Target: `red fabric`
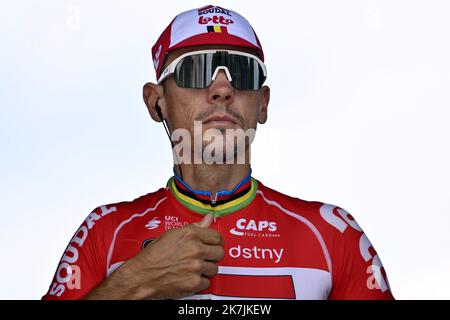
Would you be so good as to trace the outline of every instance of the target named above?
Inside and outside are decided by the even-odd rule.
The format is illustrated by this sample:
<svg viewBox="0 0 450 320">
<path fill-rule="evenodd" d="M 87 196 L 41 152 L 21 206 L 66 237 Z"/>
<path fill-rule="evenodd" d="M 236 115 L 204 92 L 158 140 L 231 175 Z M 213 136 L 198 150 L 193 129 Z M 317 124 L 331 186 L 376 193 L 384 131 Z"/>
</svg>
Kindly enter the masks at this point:
<svg viewBox="0 0 450 320">
<path fill-rule="evenodd" d="M 258 190 L 253 201 L 241 209 L 216 219 L 210 227 L 219 231 L 224 238 L 225 258 L 219 262 L 219 274 L 212 278 L 210 288 L 194 298 L 238 298 L 243 296 L 257 298 L 271 297 L 305 299 L 394 299 L 388 286 L 384 291 L 375 279 L 375 266 L 378 257 L 362 231 L 356 226 L 353 217 L 343 216 L 340 208 L 317 202 L 309 202 L 282 194 L 258 182 Z M 156 238 L 166 230 L 202 220 L 203 215 L 193 211 L 181 204 L 168 188 L 163 188 L 129 202 L 121 202 L 96 208 L 82 224 L 67 248 L 47 293 L 42 299 L 80 299 L 102 282 L 116 267 L 141 252 L 146 241 Z M 274 287 L 262 289 L 261 276 L 266 277 L 267 284 Z M 388 284 L 386 274 L 382 267 L 380 279 Z M 244 235 L 233 234 L 231 230 L 239 229 Z"/>
<path fill-rule="evenodd" d="M 161 71 L 162 66 L 164 62 L 164 59 L 168 49 L 169 49 L 171 36 L 171 31 L 172 25 L 175 19 L 175 17 L 163 32 L 155 44 L 152 48 L 152 55 L 153 61 L 157 76 L 157 78 L 159 78 Z M 156 56 L 156 53 L 158 53 L 158 56 Z"/>
<path fill-rule="evenodd" d="M 295 297 L 294 287 L 290 276 L 254 276 L 256 275 L 251 276 L 245 275 L 241 276 L 225 275 L 216 275 L 216 282 L 227 283 L 227 286 L 218 287 L 215 293 L 222 296 L 228 296 L 248 298 L 264 298 L 271 297 L 275 299 L 294 299 Z"/>
</svg>

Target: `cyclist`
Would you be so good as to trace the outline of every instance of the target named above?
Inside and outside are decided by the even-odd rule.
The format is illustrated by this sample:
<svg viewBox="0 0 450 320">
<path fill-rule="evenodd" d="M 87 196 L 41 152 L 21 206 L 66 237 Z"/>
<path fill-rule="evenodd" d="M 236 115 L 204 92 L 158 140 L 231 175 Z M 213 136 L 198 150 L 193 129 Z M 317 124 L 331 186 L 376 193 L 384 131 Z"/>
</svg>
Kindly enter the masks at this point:
<svg viewBox="0 0 450 320">
<path fill-rule="evenodd" d="M 307 201 L 285 195 L 268 187 L 251 175 L 250 146 L 257 125 L 266 123 L 271 90 L 264 84 L 267 74 L 262 46 L 249 22 L 236 12 L 217 6 L 207 6 L 178 14 L 163 32 L 151 50 L 158 82 L 144 84 L 143 98 L 152 119 L 163 123 L 174 147 L 174 173 L 165 187 L 130 201 L 99 206 L 91 212 L 75 233 L 63 255 L 45 299 L 314 299 L 393 299 L 385 271 L 378 255 L 360 227 L 351 215 L 341 207 L 314 201 Z M 230 138 L 229 131 L 237 135 Z"/>
</svg>

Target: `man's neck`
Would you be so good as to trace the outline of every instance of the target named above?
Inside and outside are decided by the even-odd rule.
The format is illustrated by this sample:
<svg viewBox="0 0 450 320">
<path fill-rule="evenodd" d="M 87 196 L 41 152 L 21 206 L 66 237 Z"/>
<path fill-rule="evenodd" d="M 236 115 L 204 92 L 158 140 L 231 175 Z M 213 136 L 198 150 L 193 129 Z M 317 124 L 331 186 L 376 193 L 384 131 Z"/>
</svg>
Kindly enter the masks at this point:
<svg viewBox="0 0 450 320">
<path fill-rule="evenodd" d="M 214 196 L 218 191 L 227 190 L 231 190 L 249 174 L 250 170 L 250 164 L 234 164 L 230 165 L 222 164 L 215 165 L 197 164 L 198 165 L 192 164 L 188 165 L 182 163 L 181 168 L 183 181 L 192 188 L 196 190 L 201 190 L 210 191 Z M 175 167 L 176 174 L 180 177 L 180 169 L 177 164 Z"/>
</svg>

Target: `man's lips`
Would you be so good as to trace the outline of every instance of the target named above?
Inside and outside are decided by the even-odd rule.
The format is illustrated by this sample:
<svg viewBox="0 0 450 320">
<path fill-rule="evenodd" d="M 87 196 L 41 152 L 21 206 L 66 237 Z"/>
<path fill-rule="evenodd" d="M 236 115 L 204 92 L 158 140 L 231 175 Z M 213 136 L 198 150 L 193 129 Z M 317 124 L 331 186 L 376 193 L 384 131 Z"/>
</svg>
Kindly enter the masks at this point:
<svg viewBox="0 0 450 320">
<path fill-rule="evenodd" d="M 231 125 L 237 124 L 237 121 L 233 118 L 227 115 L 214 115 L 208 118 L 203 121 L 203 124 L 208 125 L 228 125 L 233 124 Z"/>
</svg>

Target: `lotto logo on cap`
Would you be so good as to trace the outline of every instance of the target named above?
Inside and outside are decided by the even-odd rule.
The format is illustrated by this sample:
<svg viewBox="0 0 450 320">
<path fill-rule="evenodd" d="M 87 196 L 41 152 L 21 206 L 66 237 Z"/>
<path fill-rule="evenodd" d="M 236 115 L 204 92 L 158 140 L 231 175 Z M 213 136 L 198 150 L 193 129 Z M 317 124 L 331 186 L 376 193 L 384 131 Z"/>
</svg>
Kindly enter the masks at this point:
<svg viewBox="0 0 450 320">
<path fill-rule="evenodd" d="M 177 15 L 163 32 L 153 47 L 152 52 L 153 61 L 158 80 L 160 77 L 165 56 L 169 52 L 175 49 L 185 47 L 201 45 L 215 45 L 213 44 L 240 46 L 255 49 L 258 53 L 260 59 L 264 61 L 263 50 L 254 30 L 246 19 L 234 11 L 222 8 L 223 7 L 209 5 L 201 8 L 187 11 Z"/>
</svg>

